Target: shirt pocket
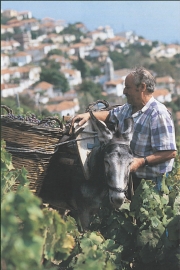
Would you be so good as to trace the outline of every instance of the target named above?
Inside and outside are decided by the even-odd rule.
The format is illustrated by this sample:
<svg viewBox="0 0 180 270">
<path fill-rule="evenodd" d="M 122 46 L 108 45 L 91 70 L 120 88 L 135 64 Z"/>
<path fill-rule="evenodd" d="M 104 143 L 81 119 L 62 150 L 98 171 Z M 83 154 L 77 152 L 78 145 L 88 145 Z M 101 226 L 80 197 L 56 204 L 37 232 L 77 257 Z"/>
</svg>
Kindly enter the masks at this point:
<svg viewBox="0 0 180 270">
<path fill-rule="evenodd" d="M 152 153 L 151 140 L 149 134 L 147 134 L 143 131 L 141 129 L 141 132 L 134 131 L 133 138 L 132 137 L 132 142 L 131 147 L 132 145 L 132 151 L 133 151 L 135 155 L 140 156 L 147 156 L 151 154 Z"/>
</svg>

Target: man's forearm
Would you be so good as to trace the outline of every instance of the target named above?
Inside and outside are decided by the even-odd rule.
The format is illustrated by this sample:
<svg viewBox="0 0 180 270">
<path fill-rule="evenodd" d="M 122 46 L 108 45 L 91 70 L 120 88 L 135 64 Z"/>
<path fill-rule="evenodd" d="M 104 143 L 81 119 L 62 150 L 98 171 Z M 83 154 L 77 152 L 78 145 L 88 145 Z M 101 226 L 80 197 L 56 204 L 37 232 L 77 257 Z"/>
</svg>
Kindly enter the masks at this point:
<svg viewBox="0 0 180 270">
<path fill-rule="evenodd" d="M 104 121 L 102 122 L 107 122 L 109 118 L 109 111 L 96 111 L 98 112 L 93 112 L 94 116 L 99 120 Z"/>
<path fill-rule="evenodd" d="M 151 166 L 156 165 L 167 161 L 173 158 L 175 158 L 176 154 L 176 151 L 172 150 L 169 150 L 165 151 L 159 151 L 151 155 L 147 156 L 146 157 L 149 166 Z M 143 167 L 145 165 L 145 161 L 144 158 L 134 158 L 134 159 L 131 165 L 131 172 L 135 172 L 138 168 Z"/>
<path fill-rule="evenodd" d="M 166 151 L 159 151 L 151 155 L 146 157 L 147 160 L 149 165 L 153 165 L 151 166 L 165 162 L 173 158 L 175 158 L 176 154 L 176 151 L 172 150 L 168 150 Z"/>
</svg>

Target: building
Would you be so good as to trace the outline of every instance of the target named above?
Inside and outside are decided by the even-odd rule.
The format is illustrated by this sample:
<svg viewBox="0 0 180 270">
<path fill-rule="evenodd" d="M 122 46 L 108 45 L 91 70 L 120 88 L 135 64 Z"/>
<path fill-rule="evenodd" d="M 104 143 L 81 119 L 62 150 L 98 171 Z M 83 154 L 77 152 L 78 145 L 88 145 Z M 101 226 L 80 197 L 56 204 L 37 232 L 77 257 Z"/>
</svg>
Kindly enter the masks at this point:
<svg viewBox="0 0 180 270">
<path fill-rule="evenodd" d="M 1 69 L 7 69 L 5 68 L 9 67 L 10 63 L 10 57 L 9 56 L 5 54 L 1 54 Z"/>
<path fill-rule="evenodd" d="M 70 87 L 73 88 L 73 86 L 75 86 L 82 83 L 81 72 L 79 70 L 69 69 L 65 69 L 61 70 L 61 71 L 65 76 L 68 81 Z"/>
<path fill-rule="evenodd" d="M 105 74 L 107 81 L 110 81 L 114 79 L 114 68 L 113 61 L 109 58 L 111 57 L 107 57 L 105 64 L 104 70 L 105 68 Z"/>
<path fill-rule="evenodd" d="M 123 84 L 124 80 L 122 79 L 118 79 L 116 80 L 111 80 L 105 83 L 104 87 L 104 91 L 109 95 L 113 94 L 114 95 L 119 96 L 117 97 L 122 96 L 123 96 L 123 91 L 124 87 Z"/>
<path fill-rule="evenodd" d="M 23 49 L 27 48 L 31 41 L 31 34 L 28 30 L 28 32 L 22 32 L 14 35 L 14 39 L 19 42 Z"/>
<path fill-rule="evenodd" d="M 8 97 L 9 96 L 14 96 L 18 93 L 22 92 L 23 91 L 22 87 L 18 84 L 1 84 L 1 97 L 4 98 Z"/>
<path fill-rule="evenodd" d="M 49 100 L 49 99 L 54 97 L 55 96 L 54 94 L 53 85 L 47 82 L 43 81 L 39 83 L 34 87 L 34 92 L 39 95 L 36 95 L 36 99 L 38 99 L 38 102 L 44 104 L 46 104 Z"/>
<path fill-rule="evenodd" d="M 163 77 L 156 77 L 156 88 L 159 89 L 163 88 L 168 89 L 173 93 L 174 93 L 175 87 L 175 80 L 170 76 L 165 76 Z"/>
<path fill-rule="evenodd" d="M 4 10 L 2 13 L 2 15 L 8 18 L 15 17 L 17 17 L 18 13 L 16 10 L 15 10 L 7 9 L 9 10 Z"/>
<path fill-rule="evenodd" d="M 28 64 L 32 62 L 32 56 L 29 54 L 23 51 L 21 51 L 17 53 L 16 54 L 11 56 L 10 58 L 10 62 L 13 63 L 17 63 L 19 67 L 20 66 L 23 66 Z"/>
<path fill-rule="evenodd" d="M 31 54 L 32 58 L 34 62 L 37 62 L 45 58 L 45 57 L 49 51 L 57 48 L 57 45 L 55 44 L 41 44 L 38 46 L 32 47 L 28 47 L 26 50 L 27 53 Z"/>
<path fill-rule="evenodd" d="M 89 56 L 92 58 L 97 58 L 97 60 L 101 62 L 101 61 L 105 61 L 108 55 L 108 53 L 109 49 L 105 46 L 96 46 L 94 49 L 89 52 Z"/>
<path fill-rule="evenodd" d="M 171 102 L 172 100 L 171 93 L 166 89 L 155 89 L 155 91 L 153 93 L 154 98 L 158 100 L 159 102 L 163 103 L 167 102 Z"/>
<path fill-rule="evenodd" d="M 79 105 L 78 100 L 76 101 L 63 101 L 58 104 L 54 104 L 46 105 L 45 108 L 51 113 L 55 114 L 59 114 L 60 116 L 61 117 L 69 115 L 69 116 L 73 116 L 78 112 L 80 108 Z"/>
<path fill-rule="evenodd" d="M 20 43 L 18 41 L 14 40 L 7 41 L 1 40 L 1 53 L 6 54 L 12 54 L 16 52 L 17 52 L 20 47 Z"/>
</svg>

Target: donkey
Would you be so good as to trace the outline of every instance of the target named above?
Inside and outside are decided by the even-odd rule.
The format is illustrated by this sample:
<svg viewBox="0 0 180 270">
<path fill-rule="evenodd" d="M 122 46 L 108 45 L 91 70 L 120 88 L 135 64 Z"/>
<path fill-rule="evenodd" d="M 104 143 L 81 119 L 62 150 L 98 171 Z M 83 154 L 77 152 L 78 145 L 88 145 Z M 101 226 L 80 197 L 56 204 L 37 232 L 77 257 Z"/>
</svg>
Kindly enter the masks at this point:
<svg viewBox="0 0 180 270">
<path fill-rule="evenodd" d="M 108 189 L 109 196 L 109 200 L 113 208 L 120 208 L 126 198 L 125 194 L 127 193 L 128 189 L 129 178 L 130 170 L 130 165 L 133 161 L 133 157 L 132 152 L 130 148 L 130 142 L 132 138 L 133 130 L 133 119 L 131 118 L 125 119 L 123 127 L 114 126 L 114 130 L 110 130 L 103 122 L 96 119 L 92 112 L 90 111 L 91 118 L 94 128 L 98 133 L 98 137 L 100 142 L 100 146 L 93 148 L 88 158 L 89 169 L 91 173 L 91 182 L 99 182 L 103 184 L 104 188 Z"/>
<path fill-rule="evenodd" d="M 124 125 L 120 131 L 118 126 L 114 126 L 114 130 L 110 130 L 104 123 L 95 118 L 94 114 L 90 111 L 92 124 L 95 130 L 98 134 L 100 145 L 93 148 L 88 157 L 88 163 L 90 174 L 90 180 L 85 180 L 79 160 L 77 160 L 76 166 L 67 166 L 58 163 L 58 152 L 52 157 L 50 165 L 39 196 L 45 201 L 53 205 L 57 205 L 64 209 L 70 209 L 73 216 L 79 218 L 83 231 L 89 228 L 91 216 L 99 210 L 104 197 L 108 192 L 109 196 L 109 201 L 113 208 L 119 208 L 123 203 L 125 199 L 125 194 L 128 188 L 128 184 L 130 169 L 130 165 L 133 160 L 133 157 L 130 148 L 130 141 L 132 137 L 133 127 L 133 120 L 130 118 L 124 121 Z M 63 150 L 67 151 L 67 147 Z"/>
</svg>

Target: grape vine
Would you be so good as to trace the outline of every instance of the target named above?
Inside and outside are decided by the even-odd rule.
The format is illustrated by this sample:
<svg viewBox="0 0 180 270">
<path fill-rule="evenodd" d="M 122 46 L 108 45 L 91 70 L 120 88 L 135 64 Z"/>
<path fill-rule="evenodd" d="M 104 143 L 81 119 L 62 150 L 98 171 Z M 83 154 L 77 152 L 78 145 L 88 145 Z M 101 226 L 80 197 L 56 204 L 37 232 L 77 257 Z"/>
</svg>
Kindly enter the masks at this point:
<svg viewBox="0 0 180 270">
<path fill-rule="evenodd" d="M 105 200 L 97 215 L 92 217 L 90 229 L 87 233 L 80 233 L 77 228 L 77 224 L 73 218 L 69 216 L 61 217 L 57 211 L 46 206 L 43 206 L 41 200 L 37 197 L 29 190 L 27 177 L 28 173 L 24 168 L 20 170 L 13 167 L 11 155 L 5 149 L 5 143 L 2 139 L 1 144 L 1 181 L 2 185 L 1 198 L 2 203 L 1 212 L 2 217 L 1 228 L 1 270 L 15 270 L 34 269 L 38 270 L 53 269 L 60 270 L 64 269 L 113 270 L 175 270 L 179 269 L 180 264 L 179 237 L 180 228 L 179 224 L 180 220 L 180 157 L 178 153 L 175 161 L 175 165 L 172 172 L 168 176 L 163 178 L 162 192 L 158 192 L 154 190 L 152 181 L 142 181 L 135 193 L 131 203 L 127 201 L 120 210 L 112 210 L 109 206 L 108 202 Z M 13 191 L 13 186 L 16 181 L 20 183 L 16 192 Z M 180 150 L 180 140 L 176 142 Z"/>
</svg>

